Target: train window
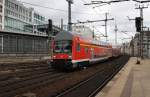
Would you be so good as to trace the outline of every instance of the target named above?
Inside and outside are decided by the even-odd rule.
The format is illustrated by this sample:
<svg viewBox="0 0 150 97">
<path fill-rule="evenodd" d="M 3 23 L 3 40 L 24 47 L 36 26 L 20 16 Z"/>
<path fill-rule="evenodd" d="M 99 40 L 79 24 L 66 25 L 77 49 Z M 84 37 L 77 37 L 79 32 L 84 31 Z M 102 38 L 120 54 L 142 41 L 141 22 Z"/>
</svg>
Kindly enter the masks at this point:
<svg viewBox="0 0 150 97">
<path fill-rule="evenodd" d="M 60 42 L 56 42 L 55 46 L 56 44 L 55 49 L 54 51 L 57 53 L 60 53 L 62 50 L 62 43 Z"/>
<path fill-rule="evenodd" d="M 72 46 L 71 41 L 56 41 L 55 43 L 55 47 L 54 52 L 57 53 L 71 53 L 72 49 Z"/>
<path fill-rule="evenodd" d="M 88 53 L 88 48 L 85 48 L 85 52 Z"/>
<path fill-rule="evenodd" d="M 78 51 L 80 51 L 80 44 L 78 42 L 76 49 Z"/>
<path fill-rule="evenodd" d="M 72 48 L 72 45 L 70 41 L 66 41 L 65 43 L 64 41 L 63 48 L 64 52 L 71 52 Z"/>
</svg>

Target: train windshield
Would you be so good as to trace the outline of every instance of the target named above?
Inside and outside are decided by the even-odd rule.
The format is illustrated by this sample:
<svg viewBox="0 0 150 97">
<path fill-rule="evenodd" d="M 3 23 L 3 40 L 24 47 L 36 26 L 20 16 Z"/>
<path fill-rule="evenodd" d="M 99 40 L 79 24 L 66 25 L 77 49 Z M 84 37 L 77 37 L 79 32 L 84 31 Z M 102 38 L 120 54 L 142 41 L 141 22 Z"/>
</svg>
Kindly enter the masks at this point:
<svg viewBox="0 0 150 97">
<path fill-rule="evenodd" d="M 55 43 L 55 47 L 54 52 L 57 53 L 71 53 L 72 49 L 72 42 L 70 41 L 56 41 Z"/>
</svg>

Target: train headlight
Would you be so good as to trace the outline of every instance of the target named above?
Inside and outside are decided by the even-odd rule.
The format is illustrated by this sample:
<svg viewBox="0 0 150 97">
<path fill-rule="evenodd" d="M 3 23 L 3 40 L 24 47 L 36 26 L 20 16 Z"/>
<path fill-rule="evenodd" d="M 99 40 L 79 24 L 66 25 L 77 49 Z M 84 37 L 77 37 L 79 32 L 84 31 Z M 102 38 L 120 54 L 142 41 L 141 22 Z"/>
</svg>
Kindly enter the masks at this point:
<svg viewBox="0 0 150 97">
<path fill-rule="evenodd" d="M 73 56 L 69 56 L 70 60 L 72 57 Z"/>
</svg>

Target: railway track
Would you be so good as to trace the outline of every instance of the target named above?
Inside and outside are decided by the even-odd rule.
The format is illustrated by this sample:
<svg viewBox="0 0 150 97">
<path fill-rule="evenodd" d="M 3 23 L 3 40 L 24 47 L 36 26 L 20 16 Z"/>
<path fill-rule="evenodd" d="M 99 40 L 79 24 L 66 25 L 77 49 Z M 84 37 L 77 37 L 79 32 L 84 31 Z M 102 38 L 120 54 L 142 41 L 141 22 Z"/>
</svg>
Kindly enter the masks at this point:
<svg viewBox="0 0 150 97">
<path fill-rule="evenodd" d="M 12 71 L 7 73 L 1 74 L 0 79 L 0 97 L 13 97 L 18 94 L 23 93 L 30 90 L 38 87 L 43 86 L 47 84 L 63 78 L 64 76 L 65 78 L 65 73 L 59 72 L 50 68 L 48 65 L 38 65 L 40 64 L 26 65 L 28 64 L 23 65 L 21 64 L 19 68 L 19 65 L 10 66 L 10 67 L 7 65 L 4 67 L 8 69 L 6 70 Z M 13 67 L 13 71 L 12 69 Z"/>
<path fill-rule="evenodd" d="M 47 66 L 46 62 L 34 62 L 32 63 L 22 63 L 18 64 L 20 63 L 14 64 L 9 63 L 7 64 L 0 64 L 0 71 L 14 70 L 19 69 L 25 69 L 32 68 L 43 67 L 47 67 Z"/>
<path fill-rule="evenodd" d="M 36 71 L 43 70 L 41 71 L 48 70 L 48 67 L 41 67 L 39 68 L 34 68 L 22 69 L 10 70 L 9 69 L 7 73 L 7 71 L 5 72 L 4 70 L 5 73 L 0 74 L 1 78 L 0 76 L 0 80 L 4 80 L 8 78 L 8 77 L 21 76 L 22 74 L 22 76 L 26 74 L 29 74 L 33 72 L 34 69 Z"/>
<path fill-rule="evenodd" d="M 0 96 L 1 97 L 14 97 L 15 95 L 23 93 L 32 90 L 30 89 L 34 89 L 34 88 L 42 86 L 52 82 L 56 80 L 58 80 L 64 77 L 63 74 L 57 74 L 49 75 L 51 74 L 47 75 L 49 74 L 42 76 L 42 75 L 37 78 L 33 79 L 33 78 L 28 79 L 24 81 L 21 81 L 17 83 L 14 83 L 14 84 L 3 87 L 0 88 L 2 90 Z"/>
<path fill-rule="evenodd" d="M 33 66 L 25 66 L 27 65 L 26 63 L 24 67 L 22 64 L 23 67 L 18 67 L 18 64 L 16 70 L 11 70 L 14 72 L 7 73 L 0 76 L 0 97 L 15 97 L 15 96 L 20 94 L 20 95 L 31 90 L 31 91 L 37 88 L 41 88 L 46 87 L 46 85 L 52 84 L 54 82 L 60 81 L 63 79 L 68 78 L 68 75 L 71 76 L 72 73 L 68 74 L 68 73 L 61 72 L 54 70 L 49 67 L 45 65 L 39 65 L 33 64 Z M 127 61 L 129 57 L 125 57 L 120 59 L 115 59 L 115 60 L 110 62 L 106 62 L 107 66 L 103 65 L 103 66 L 98 72 L 93 75 L 89 77 L 85 80 L 72 86 L 72 87 L 62 92 L 59 92 L 59 95 L 54 95 L 57 97 L 92 97 L 112 78 Z M 12 67 L 15 68 L 15 66 Z M 38 94 L 37 97 L 39 97 Z M 104 63 L 105 65 L 105 62 Z M 113 72 L 110 72 L 111 71 Z M 62 83 L 63 85 L 63 82 Z"/>
<path fill-rule="evenodd" d="M 120 61 L 113 61 L 109 64 L 107 65 L 109 66 L 106 66 L 101 70 L 92 76 L 85 80 L 77 84 L 66 90 L 62 92 L 57 95 L 53 96 L 56 97 L 93 97 L 108 83 L 113 77 L 114 76 L 115 76 L 117 72 L 119 72 L 121 68 L 125 65 L 129 58 L 128 57 L 124 57 L 123 60 L 121 58 Z"/>
</svg>

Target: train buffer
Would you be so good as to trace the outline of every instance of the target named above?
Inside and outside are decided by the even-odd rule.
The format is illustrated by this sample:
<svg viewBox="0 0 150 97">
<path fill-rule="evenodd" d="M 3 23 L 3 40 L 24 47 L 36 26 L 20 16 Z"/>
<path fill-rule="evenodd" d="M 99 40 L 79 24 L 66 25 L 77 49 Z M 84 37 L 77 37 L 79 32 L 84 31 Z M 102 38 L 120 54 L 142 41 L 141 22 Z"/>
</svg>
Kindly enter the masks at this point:
<svg viewBox="0 0 150 97">
<path fill-rule="evenodd" d="M 102 89 L 102 91 L 97 94 L 96 97 L 150 97 L 150 83 L 149 85 L 150 79 L 150 60 L 146 59 L 145 60 L 141 60 L 141 64 L 136 64 L 136 60 L 137 61 L 135 57 L 132 57 L 121 71 Z"/>
</svg>

